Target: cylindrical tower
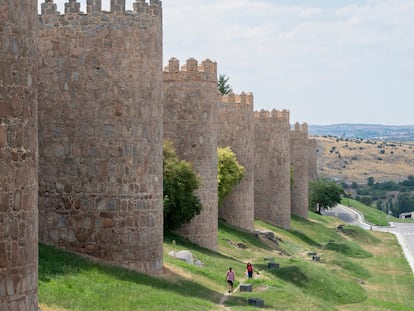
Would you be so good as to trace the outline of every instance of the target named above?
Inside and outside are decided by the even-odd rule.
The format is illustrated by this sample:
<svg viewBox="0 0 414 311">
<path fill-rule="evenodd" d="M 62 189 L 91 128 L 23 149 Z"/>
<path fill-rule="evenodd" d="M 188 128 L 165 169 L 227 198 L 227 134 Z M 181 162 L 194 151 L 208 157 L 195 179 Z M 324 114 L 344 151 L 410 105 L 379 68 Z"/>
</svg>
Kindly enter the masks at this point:
<svg viewBox="0 0 414 311">
<path fill-rule="evenodd" d="M 134 2 L 134 11 L 125 12 L 125 0 L 111 0 L 111 12 L 101 12 L 101 0 L 87 0 L 88 14 L 79 14 L 79 1 L 70 0 L 65 7 L 65 15 L 56 15 L 56 6 L 52 0 L 42 3 L 42 14 L 39 18 L 40 75 L 39 94 L 39 153 L 40 157 L 39 188 L 40 239 L 44 242 L 102 259 L 107 262 L 141 271 L 159 271 L 162 267 L 163 217 L 162 178 L 162 12 L 161 1 L 153 0 L 149 4 L 144 0 Z"/>
<path fill-rule="evenodd" d="M 218 141 L 217 130 L 217 75 L 216 64 L 207 59 L 199 67 L 196 59 L 189 59 L 180 71 L 179 60 L 172 58 L 164 74 L 164 95 L 165 99 L 164 110 L 164 138 L 170 139 L 176 148 L 178 157 L 191 163 L 195 172 L 200 176 L 201 184 L 197 192 L 202 205 L 202 212 L 189 223 L 180 228 L 178 232 L 192 241 L 204 247 L 215 250 L 217 246 L 218 215 L 217 206 L 218 202 L 217 175 L 218 171 L 217 152 Z"/>
<path fill-rule="evenodd" d="M 290 138 L 291 146 L 291 161 L 293 176 L 293 182 L 291 196 L 291 205 L 292 213 L 306 219 L 308 218 L 308 199 L 309 177 L 309 163 L 310 151 L 307 124 L 305 123 L 301 126 L 299 123 L 295 123 L 294 128 L 291 132 Z"/>
<path fill-rule="evenodd" d="M 290 202 L 290 135 L 289 112 L 286 110 L 281 111 L 273 110 L 271 112 L 263 110 L 255 113 L 255 178 L 254 187 L 255 191 L 254 195 L 255 199 L 255 217 L 284 228 L 290 228 L 291 209 Z"/>
<path fill-rule="evenodd" d="M 38 285 L 37 269 L 38 261 L 38 226 L 37 197 L 38 188 L 37 175 L 38 166 L 37 109 L 37 51 L 36 34 L 37 0 L 20 0 L 18 1 L 0 1 L 0 182 L 0 310 L 5 311 L 24 310 L 33 311 L 38 309 L 37 289 Z"/>
<path fill-rule="evenodd" d="M 245 173 L 243 178 L 240 183 L 233 188 L 231 192 L 225 197 L 218 210 L 219 216 L 224 219 L 229 223 L 233 225 L 250 231 L 254 231 L 254 171 L 255 167 L 254 160 L 255 157 L 254 152 L 254 123 L 253 100 L 253 95 L 243 93 L 239 95 L 230 94 L 223 96 L 219 105 L 219 147 L 230 147 L 236 155 L 238 162 L 245 168 Z"/>
</svg>

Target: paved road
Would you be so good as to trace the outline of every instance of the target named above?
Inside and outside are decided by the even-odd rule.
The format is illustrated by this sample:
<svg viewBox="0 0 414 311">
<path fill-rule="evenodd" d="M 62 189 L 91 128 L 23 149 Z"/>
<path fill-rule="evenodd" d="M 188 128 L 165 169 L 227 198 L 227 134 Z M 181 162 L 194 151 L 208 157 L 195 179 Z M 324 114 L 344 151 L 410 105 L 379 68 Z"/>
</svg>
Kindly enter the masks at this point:
<svg viewBox="0 0 414 311">
<path fill-rule="evenodd" d="M 371 226 L 365 222 L 363 216 L 358 212 L 354 210 L 343 205 L 339 205 L 332 209 L 324 211 L 324 214 L 337 217 L 346 223 L 359 226 L 367 230 L 371 229 L 376 231 L 389 232 L 395 234 L 403 250 L 405 256 L 410 266 L 413 273 L 414 273 L 414 224 L 408 223 L 390 223 L 390 227 Z"/>
</svg>

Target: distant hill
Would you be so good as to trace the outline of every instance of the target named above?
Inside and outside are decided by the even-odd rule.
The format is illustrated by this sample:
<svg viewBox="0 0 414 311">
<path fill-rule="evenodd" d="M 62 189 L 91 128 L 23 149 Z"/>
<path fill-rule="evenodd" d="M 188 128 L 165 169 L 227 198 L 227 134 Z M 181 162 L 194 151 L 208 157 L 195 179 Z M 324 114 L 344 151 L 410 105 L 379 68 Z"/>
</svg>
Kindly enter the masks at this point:
<svg viewBox="0 0 414 311">
<path fill-rule="evenodd" d="M 401 142 L 408 141 L 414 141 L 414 125 L 407 125 L 397 126 L 383 125 L 361 124 L 335 124 L 331 125 L 309 125 L 309 135 L 332 136 L 343 138 L 349 138 L 372 139 L 387 141 Z"/>
<path fill-rule="evenodd" d="M 333 179 L 350 183 L 354 182 L 361 183 L 366 183 L 368 177 L 373 177 L 376 182 L 387 181 L 392 181 L 399 182 L 406 179 L 409 175 L 414 176 L 414 139 L 410 142 L 393 142 L 370 138 L 366 139 L 340 138 L 329 136 L 319 136 L 313 136 L 317 140 L 318 148 L 318 171 L 319 177 Z"/>
</svg>

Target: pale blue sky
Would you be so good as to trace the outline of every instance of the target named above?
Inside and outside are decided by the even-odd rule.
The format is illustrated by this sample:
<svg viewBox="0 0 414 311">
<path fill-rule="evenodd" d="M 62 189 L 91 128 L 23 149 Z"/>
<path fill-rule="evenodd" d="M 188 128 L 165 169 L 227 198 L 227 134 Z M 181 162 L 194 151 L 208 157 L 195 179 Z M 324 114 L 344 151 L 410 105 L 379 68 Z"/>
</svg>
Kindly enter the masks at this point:
<svg viewBox="0 0 414 311">
<path fill-rule="evenodd" d="M 307 122 L 311 124 L 354 123 L 387 124 L 414 124 L 414 0 L 308 0 L 256 0 L 163 0 L 164 29 L 164 64 L 172 57 L 177 57 L 183 63 L 192 56 L 200 61 L 209 58 L 218 63 L 218 72 L 227 74 L 235 92 L 254 92 L 255 110 L 266 109 L 289 109 L 292 122 Z M 55 0 L 60 11 L 63 11 L 63 0 Z M 109 0 L 103 0 L 104 8 L 109 8 Z M 132 0 L 127 0 L 127 9 L 132 7 Z M 86 1 L 80 1 L 84 11 Z"/>
</svg>

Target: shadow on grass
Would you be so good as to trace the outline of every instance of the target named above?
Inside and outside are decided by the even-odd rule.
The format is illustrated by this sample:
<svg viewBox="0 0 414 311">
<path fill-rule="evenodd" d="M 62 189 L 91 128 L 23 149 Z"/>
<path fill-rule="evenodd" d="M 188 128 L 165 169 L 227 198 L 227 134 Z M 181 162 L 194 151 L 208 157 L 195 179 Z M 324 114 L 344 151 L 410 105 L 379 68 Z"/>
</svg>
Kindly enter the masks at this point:
<svg viewBox="0 0 414 311">
<path fill-rule="evenodd" d="M 302 288 L 306 288 L 308 287 L 309 279 L 307 275 L 303 271 L 300 267 L 296 266 L 285 266 L 287 267 L 282 267 L 278 269 L 273 269 L 268 270 L 274 275 L 287 282 L 294 284 L 294 285 Z"/>
<path fill-rule="evenodd" d="M 308 236 L 302 232 L 297 230 L 290 230 L 289 233 L 290 233 L 294 236 L 306 243 L 312 246 L 316 246 L 319 247 L 322 245 L 312 239 Z"/>
<path fill-rule="evenodd" d="M 95 271 L 99 274 L 104 274 L 113 278 L 133 283 L 139 285 L 149 286 L 155 289 L 173 292 L 181 296 L 194 297 L 208 301 L 215 304 L 218 302 L 222 295 L 222 293 L 217 292 L 203 286 L 193 281 L 184 278 L 172 272 L 169 272 L 175 281 L 161 279 L 126 269 L 92 262 L 80 256 L 67 252 L 61 250 L 51 246 L 39 244 L 39 281 L 47 283 L 53 279 L 65 276 L 75 277 L 79 274 Z M 226 286 L 223 285 L 223 292 Z"/>
<path fill-rule="evenodd" d="M 349 257 L 358 258 L 368 258 L 373 256 L 372 254 L 368 252 L 363 249 L 358 245 L 354 243 L 327 243 L 324 248 L 325 249 L 333 251 L 340 253 Z"/>
</svg>

